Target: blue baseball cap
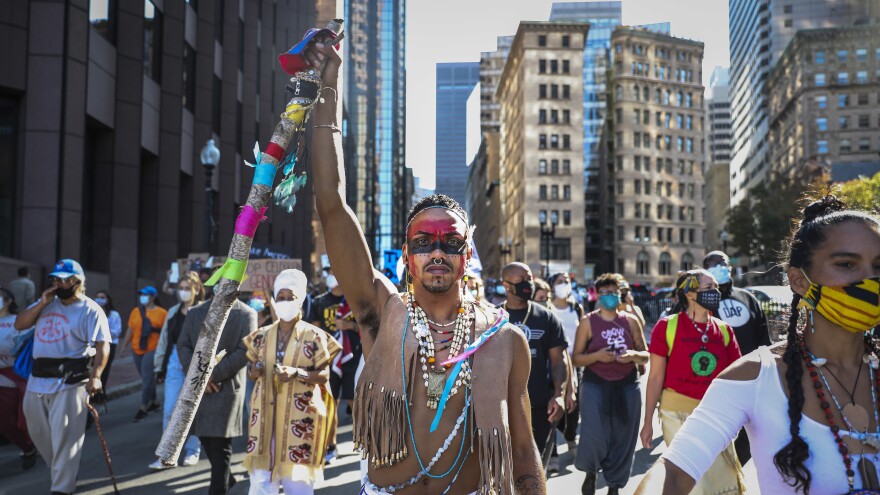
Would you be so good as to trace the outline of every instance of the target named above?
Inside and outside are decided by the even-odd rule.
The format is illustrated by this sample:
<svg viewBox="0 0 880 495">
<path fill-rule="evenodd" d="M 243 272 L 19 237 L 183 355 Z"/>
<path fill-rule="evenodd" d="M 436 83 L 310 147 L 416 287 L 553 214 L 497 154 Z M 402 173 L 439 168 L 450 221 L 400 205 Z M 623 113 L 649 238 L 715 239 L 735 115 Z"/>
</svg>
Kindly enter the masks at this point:
<svg viewBox="0 0 880 495">
<path fill-rule="evenodd" d="M 138 291 L 139 294 L 154 296 L 158 295 L 157 294 L 157 289 L 156 289 L 152 286 L 146 286 Z"/>
<path fill-rule="evenodd" d="M 55 264 L 53 270 L 49 275 L 51 277 L 57 277 L 63 279 L 73 276 L 77 276 L 81 278 L 85 277 L 84 272 L 81 266 L 77 261 L 70 259 L 62 259 Z"/>
</svg>

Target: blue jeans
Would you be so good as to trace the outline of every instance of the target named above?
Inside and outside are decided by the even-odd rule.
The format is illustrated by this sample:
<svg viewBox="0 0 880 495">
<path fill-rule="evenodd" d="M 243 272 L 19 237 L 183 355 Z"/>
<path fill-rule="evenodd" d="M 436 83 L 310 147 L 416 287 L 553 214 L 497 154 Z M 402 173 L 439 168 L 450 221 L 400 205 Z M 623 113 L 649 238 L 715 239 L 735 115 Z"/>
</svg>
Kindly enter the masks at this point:
<svg viewBox="0 0 880 495">
<path fill-rule="evenodd" d="M 179 360 L 175 345 L 171 351 L 168 361 L 165 380 L 163 412 L 163 431 L 167 426 L 171 418 L 174 407 L 182 389 L 185 379 L 185 372 Z M 184 445 L 183 452 L 185 457 L 192 455 L 200 455 L 201 447 L 198 437 L 193 435 L 189 435 Z"/>
<path fill-rule="evenodd" d="M 133 354 L 134 363 L 142 380 L 143 385 L 142 392 L 141 405 L 143 409 L 149 407 L 152 402 L 156 402 L 156 383 L 155 374 L 153 370 L 153 366 L 155 350 L 141 355 Z"/>
</svg>

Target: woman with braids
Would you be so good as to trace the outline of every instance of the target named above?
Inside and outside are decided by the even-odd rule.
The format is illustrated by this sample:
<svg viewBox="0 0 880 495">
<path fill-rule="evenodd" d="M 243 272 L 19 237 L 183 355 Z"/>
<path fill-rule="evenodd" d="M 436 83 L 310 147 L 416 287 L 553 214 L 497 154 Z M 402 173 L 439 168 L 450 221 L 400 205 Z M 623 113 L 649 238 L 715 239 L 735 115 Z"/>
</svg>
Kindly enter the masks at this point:
<svg viewBox="0 0 880 495">
<path fill-rule="evenodd" d="M 787 274 L 794 294 L 787 342 L 773 348 L 760 347 L 720 375 L 658 464 L 654 467 L 641 485 L 645 492 L 671 494 L 686 493 L 707 469 L 707 459 L 725 447 L 743 424 L 748 433 L 762 493 L 820 495 L 878 494 L 877 467 L 880 463 L 880 425 L 877 402 L 879 372 L 876 346 L 866 332 L 880 323 L 880 219 L 870 214 L 846 209 L 844 204 L 830 195 L 805 207 L 802 221 L 791 235 Z"/>
<path fill-rule="evenodd" d="M 652 420 L 659 401 L 659 415 L 664 441 L 669 446 L 680 433 L 680 428 L 701 402 L 714 378 L 742 356 L 734 334 L 727 324 L 712 315 L 719 307 L 721 295 L 717 282 L 707 270 L 698 269 L 680 273 L 676 282 L 676 295 L 684 310 L 659 320 L 653 329 L 650 347 L 650 372 L 646 389 L 646 402 L 644 422 L 640 435 L 642 445 L 647 449 L 652 449 L 653 433 Z M 730 439 L 711 455 L 701 453 L 704 461 L 704 474 L 701 479 L 686 490 L 674 493 L 687 493 L 692 487 L 694 495 L 726 495 L 741 494 L 745 490 L 741 467 Z"/>
</svg>

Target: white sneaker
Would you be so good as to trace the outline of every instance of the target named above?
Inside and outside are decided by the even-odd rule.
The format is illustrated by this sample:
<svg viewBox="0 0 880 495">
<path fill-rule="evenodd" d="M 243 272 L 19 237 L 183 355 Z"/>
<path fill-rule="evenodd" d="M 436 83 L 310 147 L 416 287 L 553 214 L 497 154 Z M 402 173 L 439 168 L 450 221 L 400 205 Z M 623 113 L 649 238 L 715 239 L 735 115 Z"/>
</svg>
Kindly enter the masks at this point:
<svg viewBox="0 0 880 495">
<path fill-rule="evenodd" d="M 170 469 L 178 466 L 174 465 L 167 465 L 162 463 L 160 459 L 157 459 L 147 467 L 152 470 L 158 470 L 156 471 Z"/>
<path fill-rule="evenodd" d="M 559 462 L 558 457 L 551 457 L 548 463 L 547 472 L 550 473 L 559 473 Z"/>
<path fill-rule="evenodd" d="M 190 454 L 192 455 L 187 455 L 183 460 L 182 465 L 185 466 L 191 466 L 195 465 L 199 462 L 200 456 L 199 454 Z"/>
</svg>

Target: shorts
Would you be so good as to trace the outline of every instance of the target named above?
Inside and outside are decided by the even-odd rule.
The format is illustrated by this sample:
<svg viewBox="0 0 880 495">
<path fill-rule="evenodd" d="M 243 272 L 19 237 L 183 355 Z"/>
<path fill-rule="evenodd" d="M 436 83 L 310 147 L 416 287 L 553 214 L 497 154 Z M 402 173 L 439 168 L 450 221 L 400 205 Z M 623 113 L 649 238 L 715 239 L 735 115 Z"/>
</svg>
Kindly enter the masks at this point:
<svg viewBox="0 0 880 495">
<path fill-rule="evenodd" d="M 330 387 L 333 397 L 339 400 L 353 400 L 355 393 L 355 378 L 356 366 L 350 369 L 346 366 L 343 366 L 343 374 L 341 377 L 331 370 L 330 373 Z"/>
</svg>

